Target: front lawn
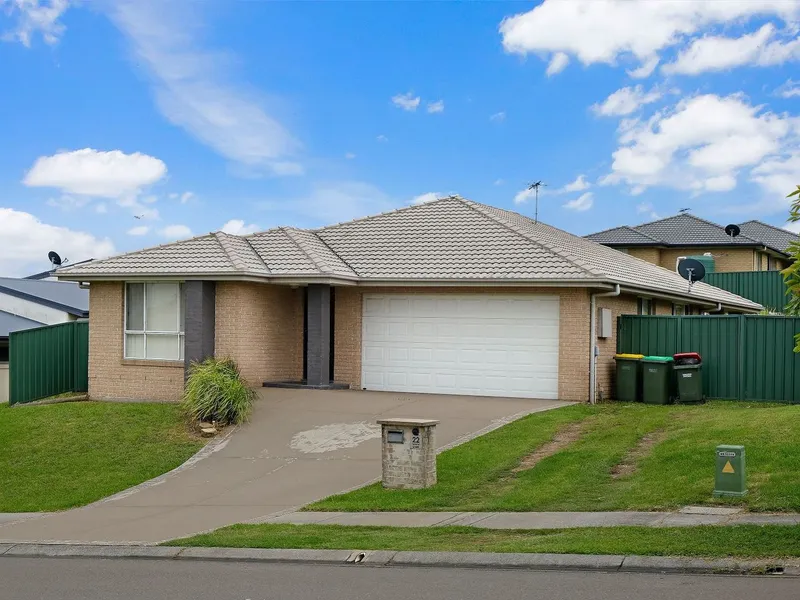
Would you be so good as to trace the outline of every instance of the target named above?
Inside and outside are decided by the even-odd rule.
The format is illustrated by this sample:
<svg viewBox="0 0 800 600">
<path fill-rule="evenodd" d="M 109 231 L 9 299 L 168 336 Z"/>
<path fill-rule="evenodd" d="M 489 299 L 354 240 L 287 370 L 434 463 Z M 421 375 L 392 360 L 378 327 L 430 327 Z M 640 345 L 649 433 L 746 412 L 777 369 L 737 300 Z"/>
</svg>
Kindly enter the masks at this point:
<svg viewBox="0 0 800 600">
<path fill-rule="evenodd" d="M 166 545 L 183 546 L 257 548 L 439 551 L 502 552 L 593 554 L 768 558 L 800 557 L 800 526 L 752 526 L 677 528 L 617 527 L 611 528 L 581 528 L 558 530 L 493 530 L 468 527 L 424 527 L 420 528 L 313 525 L 260 524 L 231 526 L 213 532 L 170 542 Z"/>
<path fill-rule="evenodd" d="M 701 406 L 649 406 L 638 404 L 577 405 L 548 412 L 534 414 L 438 456 L 439 485 L 427 490 L 411 491 L 384 490 L 379 483 L 310 505 L 307 510 L 350 511 L 562 511 L 665 510 L 690 505 L 726 504 L 741 505 L 753 511 L 800 511 L 800 481 L 797 476 L 800 459 L 800 406 L 717 402 Z M 749 494 L 745 499 L 713 499 L 715 447 L 720 444 L 741 444 L 746 445 Z"/>
<path fill-rule="evenodd" d="M 7 405 L 0 405 L 0 512 L 31 512 L 60 510 L 87 504 L 152 478 L 175 468 L 199 450 L 205 443 L 189 432 L 177 406 L 164 404 L 72 402 L 59 404 L 11 408 Z"/>
</svg>

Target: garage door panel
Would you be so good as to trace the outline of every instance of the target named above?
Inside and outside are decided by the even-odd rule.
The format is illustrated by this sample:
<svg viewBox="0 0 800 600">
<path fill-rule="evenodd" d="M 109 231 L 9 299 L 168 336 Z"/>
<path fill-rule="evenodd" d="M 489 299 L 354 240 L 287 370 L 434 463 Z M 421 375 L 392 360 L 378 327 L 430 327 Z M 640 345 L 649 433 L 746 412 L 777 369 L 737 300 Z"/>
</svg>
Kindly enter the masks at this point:
<svg viewBox="0 0 800 600">
<path fill-rule="evenodd" d="M 414 295 L 398 297 L 364 295 L 362 382 L 366 389 L 416 392 L 557 398 L 558 372 L 559 297 L 508 297 L 474 294 L 467 296 Z"/>
</svg>

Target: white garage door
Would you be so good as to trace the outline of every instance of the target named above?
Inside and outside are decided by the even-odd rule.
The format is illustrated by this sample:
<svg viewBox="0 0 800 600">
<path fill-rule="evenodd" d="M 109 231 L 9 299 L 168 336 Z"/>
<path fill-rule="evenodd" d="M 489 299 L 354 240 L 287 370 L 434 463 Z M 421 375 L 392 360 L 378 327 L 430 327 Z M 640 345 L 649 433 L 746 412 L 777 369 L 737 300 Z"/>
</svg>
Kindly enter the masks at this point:
<svg viewBox="0 0 800 600">
<path fill-rule="evenodd" d="M 508 296 L 486 295 L 374 295 L 364 295 L 362 342 L 362 388 L 372 390 L 557 399 L 558 395 L 559 301 L 558 296 L 520 295 Z"/>
</svg>

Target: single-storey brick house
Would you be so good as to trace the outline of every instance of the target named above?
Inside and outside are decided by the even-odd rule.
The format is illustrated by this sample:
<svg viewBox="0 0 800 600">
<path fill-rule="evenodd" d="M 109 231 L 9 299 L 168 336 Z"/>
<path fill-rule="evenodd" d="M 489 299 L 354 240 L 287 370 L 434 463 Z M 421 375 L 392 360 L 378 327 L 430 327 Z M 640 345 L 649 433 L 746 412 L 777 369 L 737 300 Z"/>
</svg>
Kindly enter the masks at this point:
<svg viewBox="0 0 800 600">
<path fill-rule="evenodd" d="M 355 389 L 589 400 L 593 391 L 610 396 L 616 326 L 598 328 L 598 309 L 609 309 L 614 322 L 618 314 L 656 311 L 671 314 L 673 302 L 711 312 L 756 312 L 760 305 L 701 282 L 692 287 L 674 272 L 511 212 L 454 196 L 420 205 L 315 230 L 280 228 L 245 236 L 216 233 L 59 270 L 59 278 L 90 283 L 90 342 L 89 395 L 95 398 L 180 399 L 187 363 L 213 355 L 234 357 L 249 384 L 295 381 L 317 388 L 341 384 Z M 599 352 L 595 369 L 592 357 L 595 342 Z"/>
</svg>

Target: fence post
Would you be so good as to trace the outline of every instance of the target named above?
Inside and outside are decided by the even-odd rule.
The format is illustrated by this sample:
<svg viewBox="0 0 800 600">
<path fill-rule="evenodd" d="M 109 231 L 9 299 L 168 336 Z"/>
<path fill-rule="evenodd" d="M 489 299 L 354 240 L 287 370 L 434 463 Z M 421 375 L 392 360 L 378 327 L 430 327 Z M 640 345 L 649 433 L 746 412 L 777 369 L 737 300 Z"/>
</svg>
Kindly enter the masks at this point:
<svg viewBox="0 0 800 600">
<path fill-rule="evenodd" d="M 677 319 L 677 323 L 676 344 L 677 352 L 683 352 L 684 350 L 682 344 L 682 332 L 683 316 L 679 315 Z"/>
<path fill-rule="evenodd" d="M 742 314 L 737 316 L 737 325 L 738 373 L 738 400 L 743 401 L 745 398 L 745 360 L 746 316 Z"/>
</svg>

